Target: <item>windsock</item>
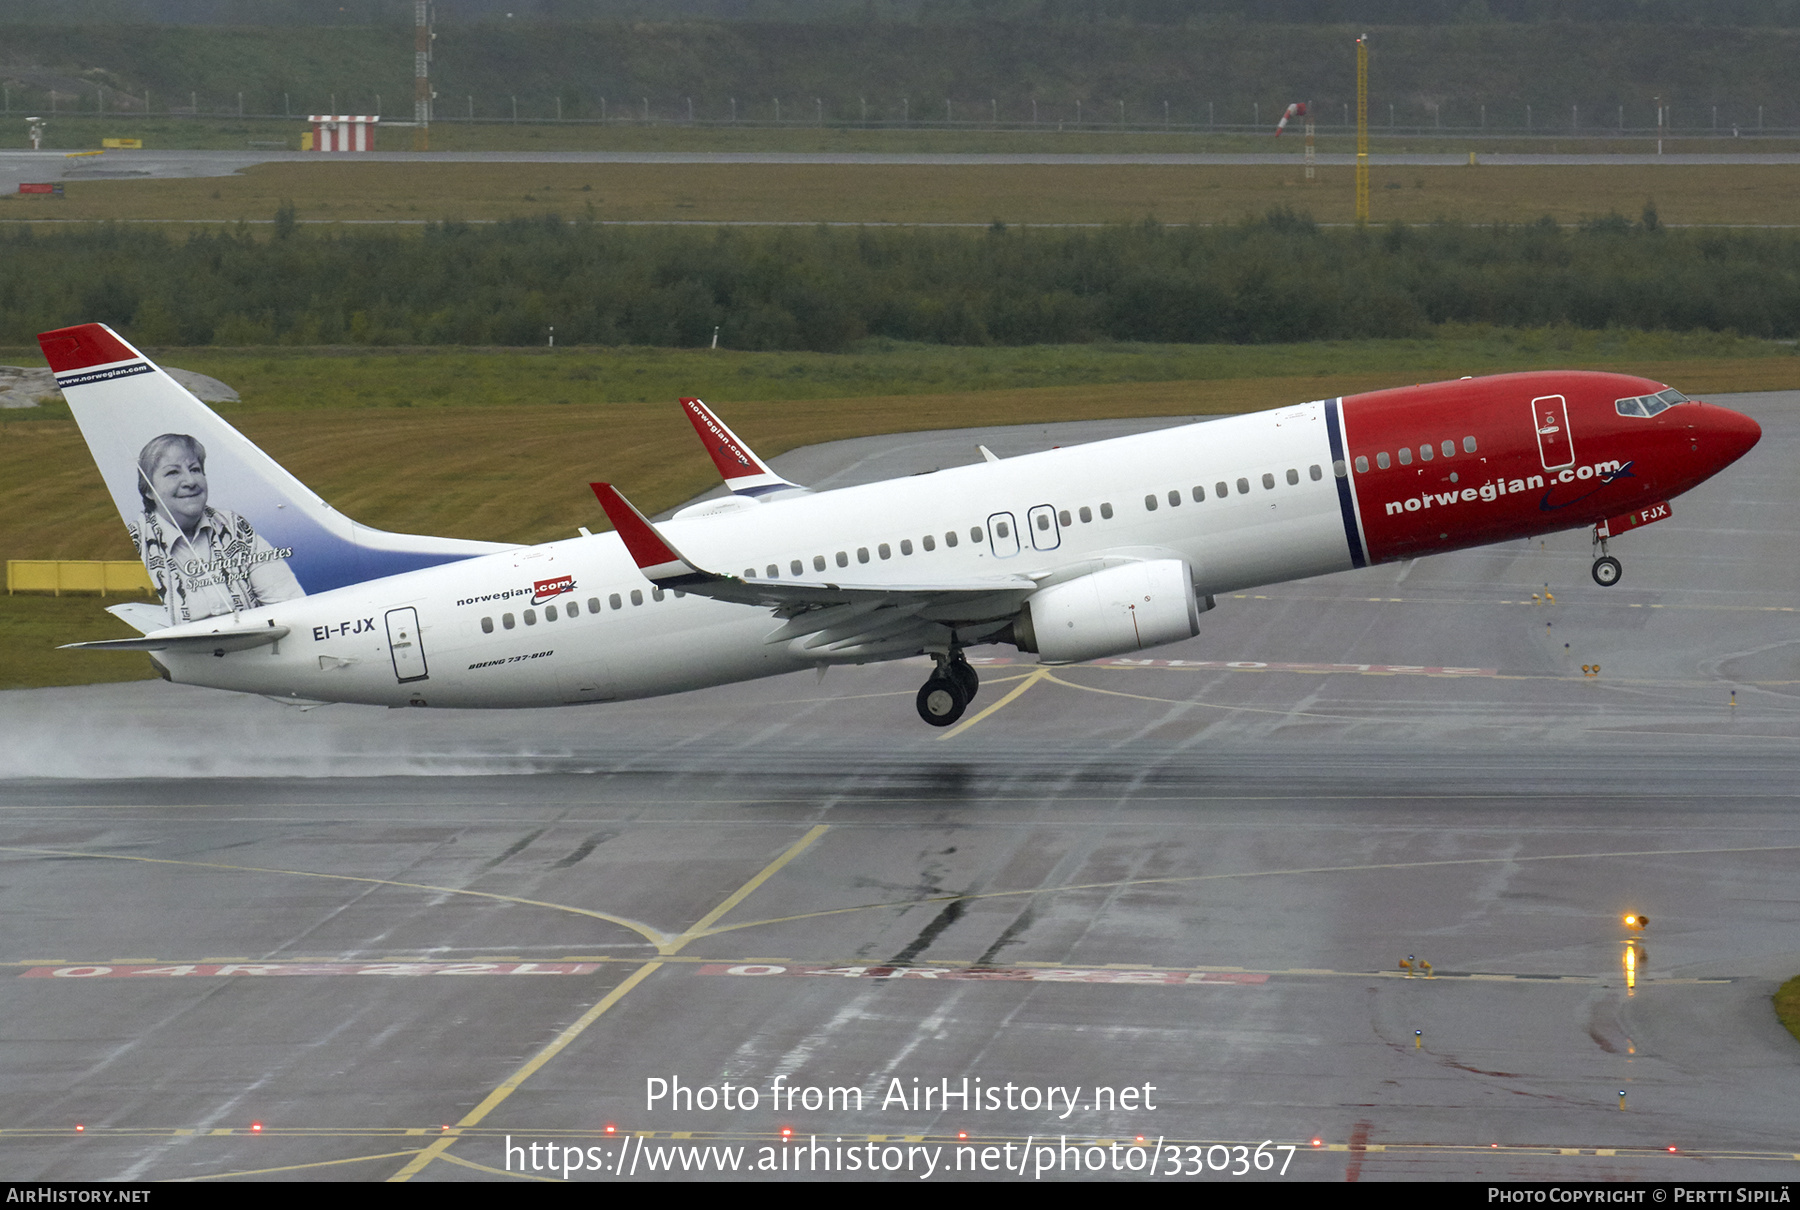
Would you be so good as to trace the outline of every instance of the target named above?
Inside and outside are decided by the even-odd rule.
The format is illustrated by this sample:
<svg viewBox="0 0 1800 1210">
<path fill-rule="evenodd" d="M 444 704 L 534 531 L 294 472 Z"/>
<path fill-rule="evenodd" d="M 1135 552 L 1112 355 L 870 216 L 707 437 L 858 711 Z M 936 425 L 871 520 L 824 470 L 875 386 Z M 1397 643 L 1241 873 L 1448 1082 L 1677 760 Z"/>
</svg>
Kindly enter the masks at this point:
<svg viewBox="0 0 1800 1210">
<path fill-rule="evenodd" d="M 1279 137 L 1291 119 L 1297 117 L 1304 117 L 1308 111 L 1308 102 L 1295 102 L 1288 106 L 1279 120 L 1275 132 L 1275 137 Z"/>
</svg>

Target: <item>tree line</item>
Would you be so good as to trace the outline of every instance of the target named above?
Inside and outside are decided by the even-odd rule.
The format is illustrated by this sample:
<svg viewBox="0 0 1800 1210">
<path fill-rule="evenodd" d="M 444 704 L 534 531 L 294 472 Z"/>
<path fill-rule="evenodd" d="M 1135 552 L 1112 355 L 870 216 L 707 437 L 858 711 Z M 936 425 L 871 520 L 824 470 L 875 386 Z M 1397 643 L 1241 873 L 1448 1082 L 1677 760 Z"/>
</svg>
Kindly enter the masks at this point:
<svg viewBox="0 0 1800 1210">
<path fill-rule="evenodd" d="M 285 210 L 274 225 L 173 235 L 145 226 L 99 225 L 42 232 L 24 227 L 0 233 L 0 344 L 30 346 L 38 332 L 81 322 L 104 321 L 141 345 L 544 345 L 554 325 L 557 344 L 700 347 L 713 341 L 733 349 L 843 351 L 870 337 L 954 345 L 1020 345 L 1093 342 L 1254 343 L 1426 336 L 1443 323 L 1728 332 L 1771 339 L 1800 337 L 1800 234 L 1777 230 L 1667 230 L 1647 209 L 1642 221 L 1613 216 L 1568 230 L 1547 219 L 1528 225 L 1324 228 L 1286 209 L 1234 225 L 1177 228 L 1150 222 L 1104 229 L 628 228 L 548 217 L 482 225 L 439 223 L 418 234 L 304 229 Z"/>
</svg>

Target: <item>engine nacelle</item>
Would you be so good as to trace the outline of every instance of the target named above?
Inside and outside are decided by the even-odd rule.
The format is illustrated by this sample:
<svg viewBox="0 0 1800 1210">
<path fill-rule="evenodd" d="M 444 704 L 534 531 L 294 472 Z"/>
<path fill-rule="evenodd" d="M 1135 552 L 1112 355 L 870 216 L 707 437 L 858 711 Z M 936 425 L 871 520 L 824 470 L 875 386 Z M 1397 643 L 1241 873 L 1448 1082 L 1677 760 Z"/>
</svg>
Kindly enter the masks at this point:
<svg viewBox="0 0 1800 1210">
<path fill-rule="evenodd" d="M 1067 663 L 1132 652 L 1197 636 L 1200 612 L 1213 606 L 1211 598 L 1197 599 L 1187 562 L 1176 559 L 1160 559 L 1120 565 L 1047 587 L 1027 598 L 1012 628 L 1014 641 L 1021 650 L 1039 654 L 1045 663 Z"/>
</svg>

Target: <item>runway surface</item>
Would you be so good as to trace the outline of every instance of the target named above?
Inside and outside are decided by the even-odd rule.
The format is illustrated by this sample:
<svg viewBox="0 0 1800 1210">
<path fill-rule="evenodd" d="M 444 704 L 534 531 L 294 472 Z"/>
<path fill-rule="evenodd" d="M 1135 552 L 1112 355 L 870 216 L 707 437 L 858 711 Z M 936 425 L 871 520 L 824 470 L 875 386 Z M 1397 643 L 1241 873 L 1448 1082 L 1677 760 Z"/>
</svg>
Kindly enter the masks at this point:
<svg viewBox="0 0 1800 1210">
<path fill-rule="evenodd" d="M 99 155 L 74 155 L 61 151 L 0 151 L 0 193 L 15 193 L 20 182 L 95 179 L 157 179 L 226 176 L 258 164 L 291 162 L 486 163 L 721 164 L 977 166 L 1018 165 L 1110 166 L 1127 165 L 1207 166 L 1293 165 L 1301 158 L 1299 150 L 1283 153 L 951 153 L 612 151 L 373 152 L 344 155 L 292 151 L 144 150 L 112 150 Z M 1617 154 L 1479 153 L 1482 163 L 1498 166 L 1571 165 L 1715 165 L 1800 163 L 1800 152 L 1749 153 Z M 1378 154 L 1370 158 L 1378 166 L 1466 166 L 1467 149 L 1449 153 Z M 1323 152 L 1315 157 L 1321 165 L 1353 165 L 1354 154 Z"/>
<path fill-rule="evenodd" d="M 868 1163 L 895 1179 L 1163 1178 L 1310 1179 L 1790 1180 L 1800 1169 L 1800 1045 L 1774 1021 L 1769 994 L 1800 969 L 1800 570 L 1795 551 L 1800 393 L 1721 397 L 1760 419 L 1766 437 L 1744 461 L 1675 504 L 1673 518 L 1615 543 L 1623 583 L 1595 587 L 1585 532 L 1371 569 L 1221 598 L 1197 639 L 1134 659 L 1050 670 L 998 647 L 965 723 L 933 732 L 912 713 L 921 662 L 837 669 L 645 702 L 516 714 L 289 707 L 157 682 L 0 694 L 0 898 L 8 919 L 0 970 L 0 1151 L 13 1178 L 499 1179 L 577 1146 L 575 1179 L 741 1177 L 825 1179 Z M 839 443 L 777 460 L 786 475 L 826 487 L 975 459 L 978 441 L 1005 455 L 1122 430 L 1113 426 L 1028 426 Z"/>
</svg>

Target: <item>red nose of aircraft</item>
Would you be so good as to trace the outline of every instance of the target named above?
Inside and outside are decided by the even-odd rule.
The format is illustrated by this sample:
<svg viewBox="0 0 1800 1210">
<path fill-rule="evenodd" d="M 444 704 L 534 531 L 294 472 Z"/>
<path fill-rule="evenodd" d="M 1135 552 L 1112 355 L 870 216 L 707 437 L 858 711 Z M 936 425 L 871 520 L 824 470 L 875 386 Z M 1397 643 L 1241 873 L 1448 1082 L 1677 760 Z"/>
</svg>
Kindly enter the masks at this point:
<svg viewBox="0 0 1800 1210">
<path fill-rule="evenodd" d="M 1740 458 L 1758 443 L 1762 435 L 1761 425 L 1747 415 L 1716 405 L 1704 404 L 1696 413 L 1691 423 L 1701 450 L 1717 460 L 1717 468 L 1721 469 Z"/>
</svg>

